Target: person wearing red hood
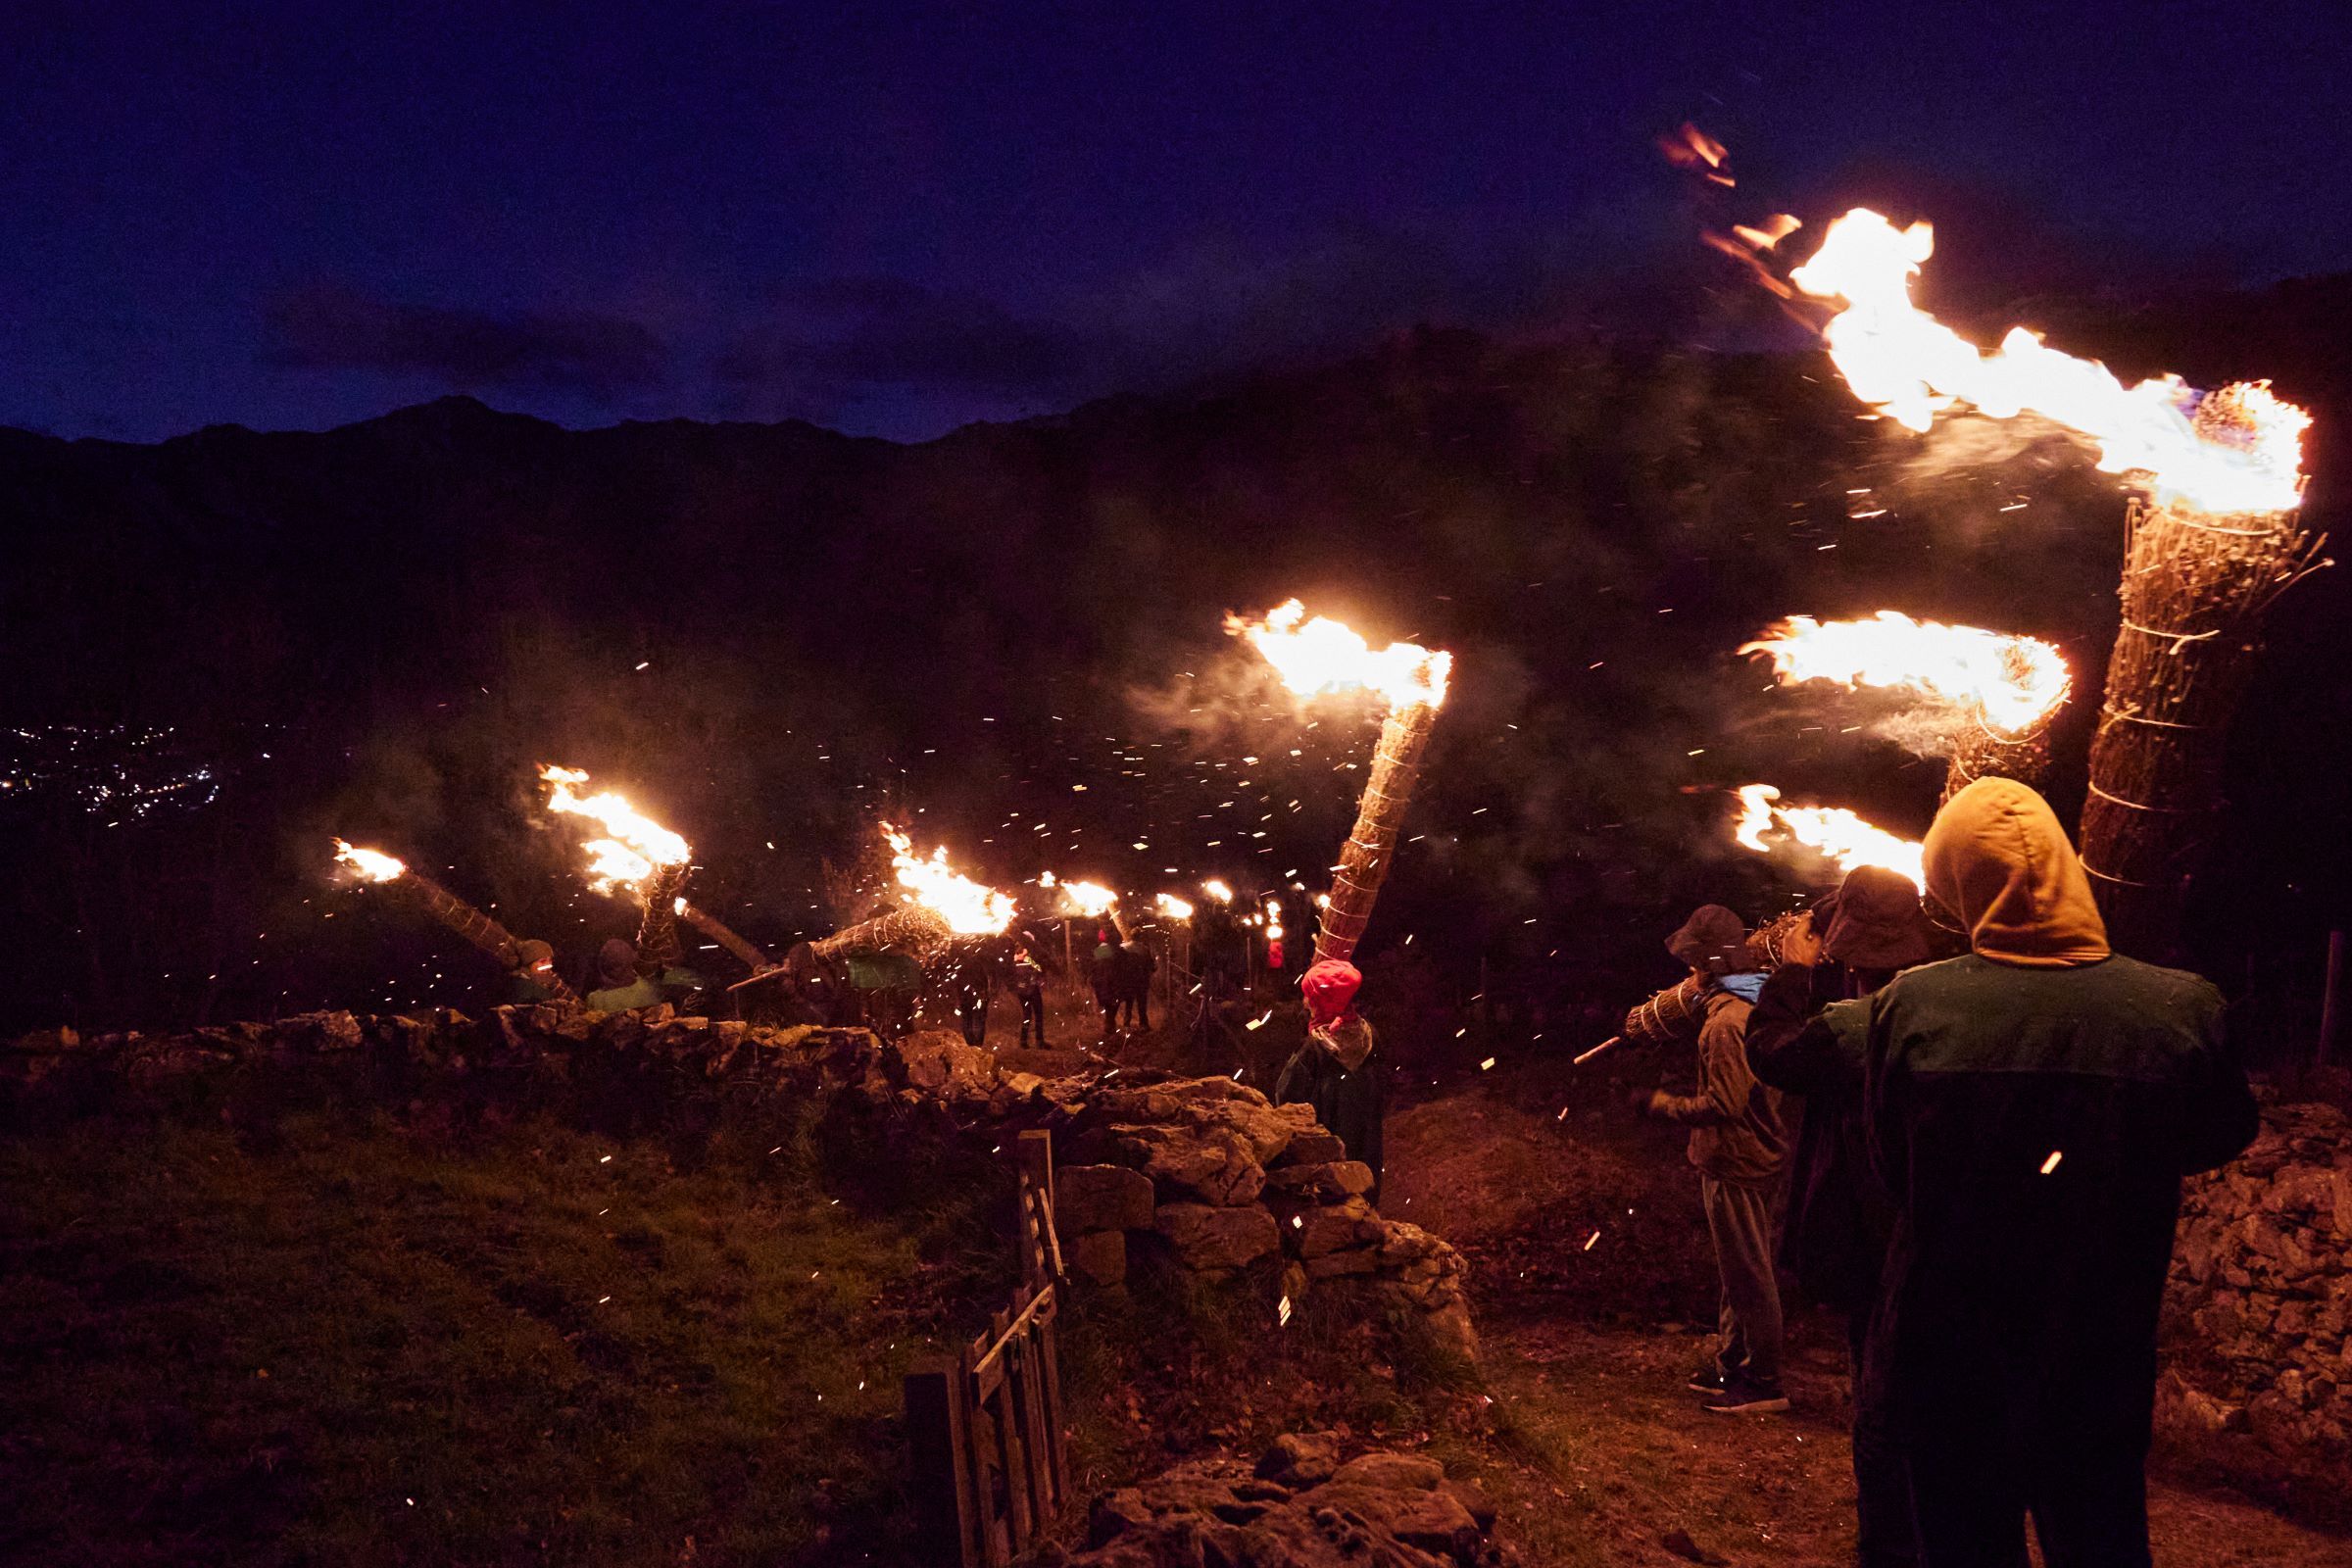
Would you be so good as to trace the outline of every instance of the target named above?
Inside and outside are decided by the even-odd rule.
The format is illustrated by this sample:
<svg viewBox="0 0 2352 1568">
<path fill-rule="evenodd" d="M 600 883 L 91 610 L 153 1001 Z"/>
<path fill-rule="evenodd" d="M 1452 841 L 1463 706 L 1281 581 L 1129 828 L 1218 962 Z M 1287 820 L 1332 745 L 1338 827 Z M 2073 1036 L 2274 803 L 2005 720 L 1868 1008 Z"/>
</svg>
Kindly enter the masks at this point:
<svg viewBox="0 0 2352 1568">
<path fill-rule="evenodd" d="M 1361 972 L 1344 960 L 1326 959 L 1309 966 L 1299 982 L 1308 1011 L 1308 1037 L 1282 1070 L 1273 1097 L 1275 1103 L 1303 1102 L 1313 1106 L 1319 1123 L 1343 1142 L 1348 1158 L 1368 1165 L 1374 1178 L 1368 1199 L 1377 1205 L 1383 1161 L 1383 1129 L 1388 1094 L 1386 1062 L 1376 1058 L 1376 1041 L 1370 1025 L 1353 1008 L 1353 999 L 1361 984 Z"/>
<path fill-rule="evenodd" d="M 1919 1560 L 1928 1568 L 2025 1568 L 2028 1514 L 2051 1568 L 2145 1568 L 2150 1563 L 2145 1497 L 2159 1306 L 2173 1245 L 2181 1177 L 2225 1164 L 2253 1139 L 2258 1117 L 2246 1079 L 2222 1043 L 2223 998 L 2202 978 L 2113 955 L 2080 859 L 2046 803 L 2023 783 L 1984 777 L 1947 802 L 1924 841 L 1927 891 L 1970 931 L 1970 955 L 1906 970 L 1869 998 L 1863 1060 L 1864 1128 L 1871 1166 L 1893 1205 L 1893 1227 L 1867 1344 L 1859 1398 L 1893 1436 L 1906 1470 Z"/>
</svg>

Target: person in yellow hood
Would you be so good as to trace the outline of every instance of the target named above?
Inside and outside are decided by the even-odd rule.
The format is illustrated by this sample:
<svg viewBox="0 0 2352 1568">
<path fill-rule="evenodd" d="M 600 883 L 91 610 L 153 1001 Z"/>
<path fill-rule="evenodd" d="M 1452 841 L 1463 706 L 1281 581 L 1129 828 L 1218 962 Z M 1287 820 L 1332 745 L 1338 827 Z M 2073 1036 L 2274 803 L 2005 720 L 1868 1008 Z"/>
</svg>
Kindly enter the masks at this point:
<svg viewBox="0 0 2352 1568">
<path fill-rule="evenodd" d="M 1932 825 L 1923 850 L 1928 893 L 1966 926 L 1971 954 L 1904 971 L 1868 999 L 1863 1113 L 1870 1163 L 1894 1207 L 1893 1231 L 1866 1347 L 1859 1397 L 1894 1437 L 1907 1471 L 1919 1559 L 1928 1568 L 2025 1568 L 2028 1514 L 2051 1564 L 2148 1565 L 2144 1464 L 2150 1434 L 2159 1301 L 2168 1269 L 2182 1175 L 2221 1166 L 2253 1139 L 2257 1112 L 2244 1076 L 2223 1045 L 2223 1000 L 2204 979 L 2112 954 L 2081 861 L 2046 803 L 2023 783 L 1985 777 L 1954 796 Z"/>
</svg>

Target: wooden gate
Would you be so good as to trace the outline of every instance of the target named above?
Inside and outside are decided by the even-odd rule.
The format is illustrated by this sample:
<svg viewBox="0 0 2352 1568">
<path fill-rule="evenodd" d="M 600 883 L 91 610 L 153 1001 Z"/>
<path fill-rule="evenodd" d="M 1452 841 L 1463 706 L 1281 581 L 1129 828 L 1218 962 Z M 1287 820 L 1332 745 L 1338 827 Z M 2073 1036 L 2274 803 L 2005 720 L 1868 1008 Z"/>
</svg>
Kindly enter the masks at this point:
<svg viewBox="0 0 2352 1568">
<path fill-rule="evenodd" d="M 1006 1308 L 994 1313 L 988 1330 L 956 1351 L 910 1373 L 905 1381 L 905 1411 L 909 1436 L 911 1498 L 932 1560 L 974 1568 L 1002 1568 L 1038 1539 L 1068 1502 L 1055 1328 L 1064 1272 L 1053 1219 L 1053 1168 L 1050 1132 L 1021 1133 L 1018 1142 L 1018 1239 L 1023 1278 Z"/>
</svg>

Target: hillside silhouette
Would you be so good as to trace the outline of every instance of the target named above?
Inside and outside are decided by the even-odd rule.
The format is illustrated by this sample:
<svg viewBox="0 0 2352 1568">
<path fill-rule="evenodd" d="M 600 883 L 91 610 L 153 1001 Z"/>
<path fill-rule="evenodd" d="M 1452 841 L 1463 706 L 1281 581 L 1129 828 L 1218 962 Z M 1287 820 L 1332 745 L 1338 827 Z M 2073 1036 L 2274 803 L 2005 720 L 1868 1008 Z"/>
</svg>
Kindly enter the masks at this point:
<svg viewBox="0 0 2352 1568">
<path fill-rule="evenodd" d="M 1219 624 L 1291 596 L 1458 656 L 1429 784 L 1367 951 L 1464 984 L 1483 960 L 1518 985 L 1614 996 L 1672 975 L 1655 938 L 1699 898 L 1777 907 L 1802 884 L 1727 843 L 1725 789 L 1757 778 L 1917 834 L 1942 770 L 1858 732 L 1864 710 L 1777 692 L 1733 650 L 1777 616 L 1895 610 L 2052 638 L 2077 672 L 2056 791 L 2070 815 L 2114 611 L 2125 491 L 2062 435 L 1960 424 L 1926 441 L 1867 419 L 1818 353 L 1727 354 L 1598 337 L 1530 345 L 1424 329 L 1353 359 L 900 446 L 797 424 L 633 423 L 577 432 L 452 397 L 320 434 L 216 427 L 148 447 L 0 432 L 9 764 L 0 816 L 14 969 L 0 1027 L 248 1016 L 306 1005 L 494 1002 L 497 982 L 432 933 L 331 887 L 328 838 L 381 842 L 580 962 L 630 911 L 579 889 L 572 841 L 537 819 L 532 763 L 583 765 L 695 842 L 697 899 L 771 944 L 848 917 L 843 879 L 883 812 L 901 812 L 981 877 L 1010 887 L 1048 867 L 1144 890 L 1205 874 L 1312 885 L 1345 832 L 1373 730 L 1362 712 L 1270 703 Z M 2232 813 L 2198 898 L 2196 942 L 2215 972 L 2301 962 L 2344 912 L 2345 573 L 2332 571 L 2287 597 L 2235 753 Z M 2044 301 L 2054 340 L 2134 374 L 2175 368 L 2200 384 L 2263 373 L 2314 411 L 2312 514 L 2338 515 L 2352 355 L 2352 276 L 2138 306 Z"/>
</svg>

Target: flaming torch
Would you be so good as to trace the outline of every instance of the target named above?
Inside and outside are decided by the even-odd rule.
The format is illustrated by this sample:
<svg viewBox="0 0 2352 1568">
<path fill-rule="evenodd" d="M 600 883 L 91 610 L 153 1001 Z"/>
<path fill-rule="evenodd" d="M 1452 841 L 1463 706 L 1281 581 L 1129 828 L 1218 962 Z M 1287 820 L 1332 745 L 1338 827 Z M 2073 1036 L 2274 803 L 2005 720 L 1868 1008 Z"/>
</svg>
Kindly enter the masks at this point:
<svg viewBox="0 0 2352 1568">
<path fill-rule="evenodd" d="M 1900 873 L 1924 891 L 1923 845 L 1884 831 L 1843 808 L 1782 807 L 1779 790 L 1767 784 L 1749 784 L 1737 791 L 1742 808 L 1734 825 L 1734 836 L 1743 847 L 1767 855 L 1786 845 L 1794 844 L 1835 865 L 1839 876 L 1859 865 L 1875 865 Z"/>
<path fill-rule="evenodd" d="M 2072 678 L 2056 647 L 2039 639 L 1924 621 L 1887 609 L 1867 619 L 1823 622 L 1803 614 L 1781 621 L 1739 651 L 1769 657 L 1782 685 L 1830 680 L 1846 686 L 1900 689 L 1918 694 L 1926 703 L 1898 726 L 1906 736 L 1926 732 L 1930 744 L 1917 749 L 1949 750 L 1943 800 L 1983 775 L 2010 776 L 2039 788 L 2049 766 L 2048 720 L 2068 696 Z"/>
<path fill-rule="evenodd" d="M 555 1003 L 577 1006 L 579 999 L 553 970 L 533 971 L 521 950 L 523 945 L 497 921 L 392 856 L 336 839 L 336 860 L 349 867 L 363 883 L 397 886 L 415 904 L 507 968 L 550 992 Z"/>
<path fill-rule="evenodd" d="M 911 902 L 899 908 L 858 923 L 811 945 L 818 956 L 829 958 L 859 949 L 898 949 L 924 962 L 956 938 L 1001 934 L 1008 928 L 1016 910 L 1012 898 L 975 882 L 951 867 L 943 845 L 927 858 L 915 856 L 910 836 L 884 822 L 880 830 L 891 847 L 897 882 L 911 893 Z"/>
<path fill-rule="evenodd" d="M 543 766 L 540 777 L 549 786 L 548 808 L 561 813 L 582 816 L 602 826 L 608 837 L 587 841 L 591 887 L 603 894 L 624 887 L 641 898 L 643 910 L 637 944 L 640 969 L 653 974 L 676 962 L 681 954 L 675 929 L 692 850 L 685 839 L 637 812 L 622 794 L 610 790 L 583 797 L 573 787 L 588 784 L 587 772 L 552 765 Z"/>
<path fill-rule="evenodd" d="M 1107 887 L 1092 882 L 1060 882 L 1050 869 L 1040 876 L 1041 889 L 1059 891 L 1060 920 L 1064 942 L 1064 976 L 1074 984 L 1077 975 L 1071 923 L 1074 916 L 1098 920 L 1117 904 L 1117 895 Z"/>
<path fill-rule="evenodd" d="M 1962 405 L 1996 418 L 2032 412 L 2089 438 L 2104 470 L 2127 474 L 2140 491 L 2130 511 L 2122 585 L 2122 625 L 2110 660 L 2082 831 L 2082 856 L 2117 946 L 2157 956 L 2168 953 L 2205 827 L 2219 805 L 2223 740 L 2251 675 L 2266 612 L 2287 587 L 2322 564 L 2323 539 L 2302 524 L 2301 436 L 2310 418 L 2261 383 L 2238 383 L 2203 395 L 2170 374 L 2127 387 L 2102 366 L 2056 352 L 2024 327 L 2012 328 L 1992 353 L 1984 353 L 1911 303 L 1912 280 L 1933 250 L 1933 229 L 1922 221 L 1899 231 L 1880 215 L 1860 208 L 1835 222 L 1815 256 L 1789 273 L 1789 282 L 1814 298 L 1839 303 L 1822 329 L 1832 358 L 1858 397 L 1913 430 L 1926 431 L 1939 412 Z"/>
<path fill-rule="evenodd" d="M 1294 598 L 1254 624 L 1229 615 L 1226 630 L 1245 637 L 1273 665 L 1287 687 L 1301 698 L 1344 689 L 1369 690 L 1389 705 L 1355 821 L 1337 866 L 1316 941 L 1316 959 L 1348 959 L 1361 937 L 1396 849 L 1425 746 L 1446 694 L 1452 655 L 1398 642 L 1377 652 L 1345 624 L 1321 615 L 1308 620 L 1302 604 Z"/>
</svg>

